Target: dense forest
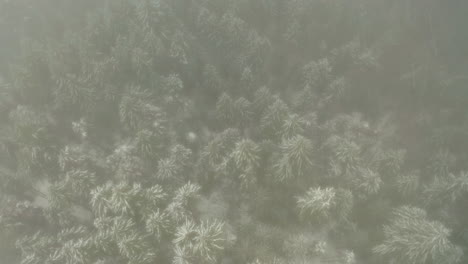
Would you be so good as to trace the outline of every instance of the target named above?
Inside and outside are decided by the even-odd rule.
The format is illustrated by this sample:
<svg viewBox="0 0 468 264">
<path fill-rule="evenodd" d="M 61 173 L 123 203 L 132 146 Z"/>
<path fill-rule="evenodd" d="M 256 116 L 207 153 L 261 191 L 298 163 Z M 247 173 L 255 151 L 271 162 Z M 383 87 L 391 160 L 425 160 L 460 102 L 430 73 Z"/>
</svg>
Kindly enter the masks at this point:
<svg viewBox="0 0 468 264">
<path fill-rule="evenodd" d="M 30 0 L 0 0 L 0 264 L 147 264 L 459 264 L 468 263 L 468 29 L 468 0 Z"/>
</svg>

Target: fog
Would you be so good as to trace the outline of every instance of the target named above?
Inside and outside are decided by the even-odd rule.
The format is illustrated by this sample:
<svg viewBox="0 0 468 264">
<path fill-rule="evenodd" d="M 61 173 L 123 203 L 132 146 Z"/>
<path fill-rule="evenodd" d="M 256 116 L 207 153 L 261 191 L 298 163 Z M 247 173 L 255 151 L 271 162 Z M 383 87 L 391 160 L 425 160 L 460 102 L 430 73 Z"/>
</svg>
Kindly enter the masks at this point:
<svg viewBox="0 0 468 264">
<path fill-rule="evenodd" d="M 468 0 L 78 0 L 0 0 L 0 264 L 308 264 L 468 264 L 468 62 Z"/>
</svg>

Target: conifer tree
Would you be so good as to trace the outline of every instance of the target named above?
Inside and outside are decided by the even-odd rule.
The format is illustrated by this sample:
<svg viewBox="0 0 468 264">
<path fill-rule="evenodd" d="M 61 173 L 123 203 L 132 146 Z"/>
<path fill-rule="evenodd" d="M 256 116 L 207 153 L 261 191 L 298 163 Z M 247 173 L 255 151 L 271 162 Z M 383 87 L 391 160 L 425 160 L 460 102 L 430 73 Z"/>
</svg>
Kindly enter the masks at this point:
<svg viewBox="0 0 468 264">
<path fill-rule="evenodd" d="M 468 157 L 466 139 L 468 129 L 465 57 L 468 45 L 464 31 L 465 3 L 450 1 L 282 0 L 47 0 L 0 0 L 0 203 L 0 263 L 100 263 L 180 263 L 189 264 L 214 263 L 364 263 L 455 264 L 467 262 L 466 212 Z"/>
</svg>

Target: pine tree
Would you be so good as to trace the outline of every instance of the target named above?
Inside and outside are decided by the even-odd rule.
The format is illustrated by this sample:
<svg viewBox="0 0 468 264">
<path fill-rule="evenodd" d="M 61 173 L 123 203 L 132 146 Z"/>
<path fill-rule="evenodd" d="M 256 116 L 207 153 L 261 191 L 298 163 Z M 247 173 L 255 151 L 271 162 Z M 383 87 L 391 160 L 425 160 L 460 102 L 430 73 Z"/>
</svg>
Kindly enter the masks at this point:
<svg viewBox="0 0 468 264">
<path fill-rule="evenodd" d="M 384 231 L 385 239 L 382 244 L 374 248 L 374 253 L 388 257 L 391 261 L 401 261 L 409 263 L 442 263 L 458 263 L 462 254 L 461 249 L 451 243 L 449 237 L 451 231 L 442 224 L 438 222 L 428 220 L 426 213 L 423 209 L 408 206 L 405 206 L 395 209 L 390 223 L 384 227 Z"/>
<path fill-rule="evenodd" d="M 286 181 L 297 178 L 302 177 L 311 177 L 311 171 L 313 167 L 313 160 L 314 148 L 313 144 L 311 140 L 299 135 L 288 139 L 284 139 L 280 147 L 281 149 L 281 153 L 279 158 L 274 166 L 276 179 L 280 181 Z"/>
<path fill-rule="evenodd" d="M 280 263 L 465 263 L 467 241 L 464 237 L 467 159 L 467 100 L 463 56 L 466 52 L 463 27 L 465 5 L 433 1 L 297 0 L 291 1 L 267 0 L 52 0 L 46 1 L 0 0 L 0 75 L 0 255 L 5 263 Z M 392 218 L 381 228 L 391 207 L 405 204 L 394 209 Z"/>
<path fill-rule="evenodd" d="M 352 209 L 353 201 L 353 197 L 350 191 L 342 189 L 336 189 L 332 187 L 324 188 L 310 188 L 304 195 L 297 198 L 297 206 L 299 210 L 299 216 L 305 221 L 321 223 L 334 219 L 336 221 L 340 221 L 345 220 Z"/>
</svg>

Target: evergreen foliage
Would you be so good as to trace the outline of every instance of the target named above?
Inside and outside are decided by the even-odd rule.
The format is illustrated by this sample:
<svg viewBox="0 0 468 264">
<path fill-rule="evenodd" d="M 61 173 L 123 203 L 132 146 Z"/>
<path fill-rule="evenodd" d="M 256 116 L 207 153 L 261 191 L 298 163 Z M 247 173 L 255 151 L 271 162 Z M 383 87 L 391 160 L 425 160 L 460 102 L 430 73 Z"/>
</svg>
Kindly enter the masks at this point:
<svg viewBox="0 0 468 264">
<path fill-rule="evenodd" d="M 0 0 L 0 193 L 0 264 L 148 264 L 152 263 L 203 264 L 237 263 L 274 264 L 325 263 L 452 264 L 467 263 L 468 241 L 466 204 L 468 197 L 468 95 L 466 87 L 468 45 L 465 19 L 466 1 L 390 0 L 83 0 Z"/>
<path fill-rule="evenodd" d="M 455 263 L 459 262 L 462 254 L 461 249 L 454 245 L 449 240 L 450 230 L 440 223 L 435 221 L 426 220 L 427 216 L 425 210 L 414 207 L 404 206 L 396 209 L 389 225 L 384 226 L 384 230 L 385 238 L 384 243 L 374 248 L 374 252 L 383 255 L 387 255 L 394 260 L 407 263 Z"/>
</svg>

